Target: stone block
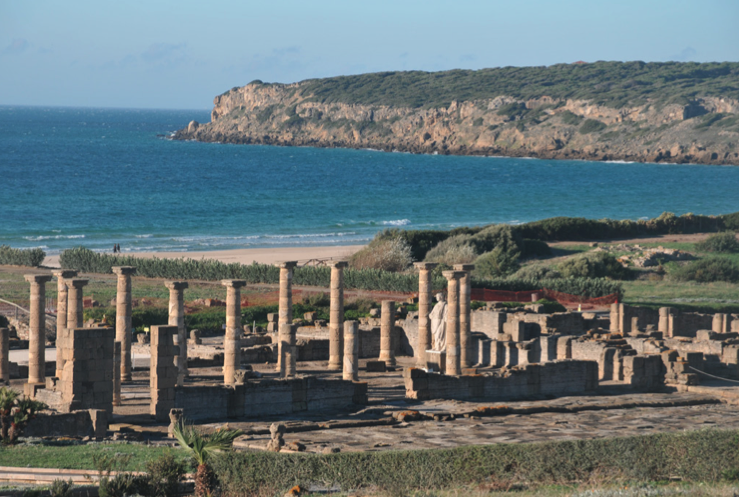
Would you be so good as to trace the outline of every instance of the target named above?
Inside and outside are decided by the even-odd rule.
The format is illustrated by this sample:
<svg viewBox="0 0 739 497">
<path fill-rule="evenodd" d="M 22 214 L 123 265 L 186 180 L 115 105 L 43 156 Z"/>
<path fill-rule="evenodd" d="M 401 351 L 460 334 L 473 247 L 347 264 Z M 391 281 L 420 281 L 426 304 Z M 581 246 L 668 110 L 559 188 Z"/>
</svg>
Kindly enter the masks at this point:
<svg viewBox="0 0 739 497">
<path fill-rule="evenodd" d="M 367 361 L 365 370 L 368 372 L 387 372 L 387 367 L 385 361 Z"/>
</svg>

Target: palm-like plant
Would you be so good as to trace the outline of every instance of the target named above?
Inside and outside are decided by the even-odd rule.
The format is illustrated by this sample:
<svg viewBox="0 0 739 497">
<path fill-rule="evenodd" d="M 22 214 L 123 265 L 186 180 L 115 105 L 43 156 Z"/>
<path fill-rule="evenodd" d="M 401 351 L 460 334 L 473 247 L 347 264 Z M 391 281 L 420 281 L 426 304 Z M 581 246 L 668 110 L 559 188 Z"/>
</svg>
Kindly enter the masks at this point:
<svg viewBox="0 0 739 497">
<path fill-rule="evenodd" d="M 0 390 L 0 436 L 5 444 L 9 442 L 9 433 L 11 426 L 11 412 L 15 406 L 17 397 L 19 396 L 19 393 L 7 387 L 2 387 Z"/>
<path fill-rule="evenodd" d="M 215 482 L 214 474 L 208 464 L 209 460 L 214 453 L 230 450 L 235 439 L 242 434 L 243 431 L 224 428 L 220 429 L 209 435 L 205 435 L 192 425 L 185 422 L 184 417 L 177 422 L 174 428 L 173 433 L 181 447 L 189 450 L 198 465 L 195 480 L 195 489 L 197 497 L 211 496 Z"/>
</svg>

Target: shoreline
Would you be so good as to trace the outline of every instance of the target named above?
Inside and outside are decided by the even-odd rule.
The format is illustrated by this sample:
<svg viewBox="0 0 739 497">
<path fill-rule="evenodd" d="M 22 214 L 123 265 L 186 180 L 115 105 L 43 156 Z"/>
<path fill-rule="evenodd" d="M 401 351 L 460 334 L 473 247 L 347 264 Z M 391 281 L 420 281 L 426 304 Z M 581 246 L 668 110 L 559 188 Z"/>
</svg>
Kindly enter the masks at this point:
<svg viewBox="0 0 739 497">
<path fill-rule="evenodd" d="M 260 248 L 183 252 L 138 252 L 124 253 L 119 255 L 126 257 L 173 259 L 212 259 L 227 263 L 237 263 L 249 265 L 254 262 L 262 264 L 272 264 L 283 261 L 297 261 L 303 264 L 313 259 L 326 260 L 339 260 L 348 258 L 367 245 L 343 245 L 339 246 L 282 247 L 278 248 Z M 43 265 L 50 268 L 59 267 L 59 255 L 51 255 L 44 258 Z"/>
</svg>

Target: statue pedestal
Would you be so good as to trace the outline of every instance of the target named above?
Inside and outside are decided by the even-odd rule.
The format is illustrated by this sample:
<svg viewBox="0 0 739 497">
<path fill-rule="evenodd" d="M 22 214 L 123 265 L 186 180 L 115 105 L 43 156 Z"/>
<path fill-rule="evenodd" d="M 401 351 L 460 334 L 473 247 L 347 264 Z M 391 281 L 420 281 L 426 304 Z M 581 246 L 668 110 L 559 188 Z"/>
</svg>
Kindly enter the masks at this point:
<svg viewBox="0 0 739 497">
<path fill-rule="evenodd" d="M 446 369 L 446 351 L 428 350 L 426 352 L 427 369 L 431 371 L 436 372 L 445 373 Z"/>
</svg>

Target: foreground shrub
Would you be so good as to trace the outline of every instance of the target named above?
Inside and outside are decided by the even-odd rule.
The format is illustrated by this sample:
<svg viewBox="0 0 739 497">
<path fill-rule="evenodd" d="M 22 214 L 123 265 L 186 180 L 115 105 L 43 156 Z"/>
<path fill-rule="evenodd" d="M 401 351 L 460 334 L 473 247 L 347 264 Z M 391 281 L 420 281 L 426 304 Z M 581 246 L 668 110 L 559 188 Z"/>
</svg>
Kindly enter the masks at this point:
<svg viewBox="0 0 739 497">
<path fill-rule="evenodd" d="M 489 252 L 484 254 L 475 260 L 475 268 L 474 272 L 477 277 L 484 278 L 498 278 L 506 276 L 516 272 L 519 268 L 518 260 L 520 253 L 517 251 L 506 250 L 505 246 L 500 246 Z"/>
<path fill-rule="evenodd" d="M 703 241 L 696 244 L 695 249 L 701 252 L 732 253 L 739 253 L 739 240 L 737 240 L 736 233 L 732 232 L 722 232 L 710 236 Z"/>
<path fill-rule="evenodd" d="M 387 239 L 375 239 L 367 246 L 354 254 L 350 260 L 350 266 L 357 269 L 374 269 L 393 272 L 398 272 L 403 271 L 409 267 L 413 261 L 411 253 L 411 247 L 401 236 Z"/>
<path fill-rule="evenodd" d="M 167 452 L 157 459 L 147 462 L 146 467 L 146 472 L 148 476 L 149 495 L 156 497 L 172 497 L 178 494 L 179 490 L 179 484 L 185 474 L 186 470 L 185 464 L 176 458 L 172 452 Z"/>
<path fill-rule="evenodd" d="M 627 279 L 630 275 L 630 271 L 621 265 L 613 255 L 604 251 L 592 251 L 576 256 L 566 260 L 557 265 L 557 269 L 564 278 L 599 278 L 606 277 L 614 279 Z"/>
<path fill-rule="evenodd" d="M 505 482 L 526 482 L 530 484 L 562 484 L 590 480 L 596 472 L 603 481 L 658 481 L 677 477 L 686 481 L 718 482 L 724 473 L 739 466 L 739 432 L 732 430 L 702 430 L 666 433 L 637 437 L 521 444 L 499 444 L 461 447 L 453 449 L 404 451 L 354 452 L 326 455 L 286 454 L 235 452 L 213 459 L 213 469 L 223 486 L 224 496 L 248 495 L 260 488 L 270 488 L 279 494 L 296 485 L 319 481 L 327 487 L 338 486 L 345 492 L 375 487 L 396 495 L 409 495 L 415 492 L 451 488 L 493 480 Z"/>
<path fill-rule="evenodd" d="M 46 256 L 45 252 L 41 248 L 29 249 L 16 249 L 6 245 L 0 245 L 0 265 L 17 265 L 22 266 L 37 267 L 41 265 Z"/>
<path fill-rule="evenodd" d="M 457 264 L 471 263 L 479 256 L 472 245 L 470 235 L 458 235 L 439 242 L 435 247 L 428 251 L 424 260 L 427 262 L 433 262 L 450 266 Z"/>
<path fill-rule="evenodd" d="M 717 257 L 711 257 L 692 262 L 684 266 L 679 267 L 668 274 L 670 278 L 679 281 L 693 281 L 703 283 L 723 281 L 724 282 L 735 283 L 739 282 L 739 265 L 728 259 Z"/>
</svg>

